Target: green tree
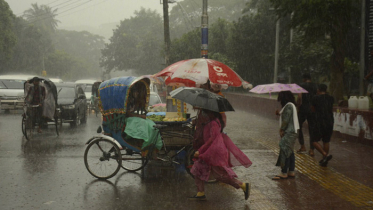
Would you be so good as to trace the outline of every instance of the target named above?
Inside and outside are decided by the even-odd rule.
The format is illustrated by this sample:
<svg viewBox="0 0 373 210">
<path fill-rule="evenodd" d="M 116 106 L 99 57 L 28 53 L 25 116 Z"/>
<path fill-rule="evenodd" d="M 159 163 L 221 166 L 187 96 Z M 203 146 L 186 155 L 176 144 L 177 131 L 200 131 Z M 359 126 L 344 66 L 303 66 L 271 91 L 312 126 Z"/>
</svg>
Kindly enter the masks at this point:
<svg viewBox="0 0 373 210">
<path fill-rule="evenodd" d="M 291 20 L 290 27 L 296 28 L 303 33 L 303 41 L 308 44 L 313 43 L 325 36 L 330 37 L 329 42 L 333 52 L 330 58 L 330 71 L 331 69 L 330 91 L 336 101 L 343 99 L 344 87 L 343 88 L 344 82 L 343 81 L 345 68 L 344 63 L 346 55 L 347 43 L 347 36 L 348 32 L 351 27 L 351 19 L 358 9 L 356 7 L 356 2 L 352 0 L 316 0 L 310 1 L 288 0 L 271 0 L 271 1 L 276 9 L 277 14 L 281 17 L 288 16 L 293 13 L 293 16 Z"/>
<path fill-rule="evenodd" d="M 11 58 L 13 51 L 13 49 L 16 43 L 16 37 L 13 31 L 12 23 L 15 17 L 14 17 L 13 13 L 9 7 L 8 3 L 3 0 L 0 0 L 0 72 L 6 71 L 5 70 L 6 64 L 8 63 Z"/>
<path fill-rule="evenodd" d="M 79 60 L 84 61 L 89 67 L 86 76 L 95 77 L 101 73 L 101 69 L 99 64 L 99 60 L 101 56 L 101 49 L 103 49 L 105 44 L 104 37 L 90 33 L 86 31 L 79 31 L 57 30 L 55 34 L 55 47 L 57 51 L 61 51 L 65 52 Z"/>
<path fill-rule="evenodd" d="M 268 0 L 264 1 L 253 2 L 247 5 L 244 11 L 244 16 L 239 19 L 238 21 L 233 23 L 232 29 L 226 45 L 227 47 L 227 57 L 236 65 L 235 69 L 238 74 L 244 79 L 255 85 L 256 84 L 272 83 L 273 79 L 274 54 L 275 40 L 275 20 L 276 22 L 275 14 L 269 10 L 270 4 Z M 284 30 L 283 30 L 280 37 L 287 37 Z"/>
<path fill-rule="evenodd" d="M 136 70 L 140 74 L 151 74 L 163 67 L 164 60 L 161 56 L 161 54 L 163 43 L 163 36 L 162 17 L 155 11 L 142 8 L 140 10 L 135 12 L 135 16 L 128 19 L 123 20 L 114 32 L 109 44 L 105 44 L 100 61 L 100 65 L 106 69 L 106 71 L 119 70 Z"/>
<path fill-rule="evenodd" d="M 171 37 L 176 38 L 181 37 L 185 33 L 195 29 L 195 27 L 200 27 L 201 23 L 202 7 L 202 1 L 188 0 L 177 1 L 177 5 L 173 6 L 170 12 L 170 25 Z M 239 19 L 242 15 L 242 11 L 245 6 L 245 4 L 249 2 L 249 0 L 232 0 L 228 1 L 224 0 L 214 0 L 212 1 L 208 1 L 208 6 L 209 24 L 211 25 L 220 19 L 224 19 L 228 21 L 235 21 Z"/>
<path fill-rule="evenodd" d="M 40 48 L 43 44 L 42 36 L 40 32 L 37 28 L 33 26 L 28 24 L 27 21 L 20 17 L 16 17 L 13 21 L 13 31 L 16 36 L 17 42 L 14 48 L 14 52 L 12 58 L 9 63 L 7 69 L 8 72 L 15 71 L 25 73 L 33 74 L 37 74 L 41 72 L 42 66 L 42 58 L 43 52 L 41 48 Z"/>
<path fill-rule="evenodd" d="M 42 5 L 40 6 L 36 3 L 32 4 L 31 3 L 31 8 L 25 11 L 24 10 L 24 15 L 23 15 L 26 19 L 30 23 L 40 29 L 44 32 L 51 34 L 56 31 L 58 24 L 60 21 L 56 19 L 57 13 L 57 9 L 54 9 L 54 10 L 50 7 L 46 5 Z"/>
<path fill-rule="evenodd" d="M 285 70 L 291 67 L 291 75 L 292 81 L 300 82 L 302 79 L 301 77 L 303 73 L 310 73 L 312 78 L 316 82 L 324 82 L 319 79 L 326 78 L 330 79 L 330 57 L 333 51 L 327 39 L 324 38 L 316 41 L 310 44 L 306 48 L 302 40 L 301 34 L 295 31 L 291 45 L 289 44 L 284 45 L 281 50 L 280 59 L 280 64 L 281 68 Z"/>
<path fill-rule="evenodd" d="M 41 70 L 45 70 L 45 60 L 48 56 L 48 54 L 54 52 L 54 43 L 53 45 L 54 34 L 60 21 L 56 19 L 57 13 L 57 9 L 53 9 L 45 4 L 40 6 L 36 3 L 31 4 L 31 8 L 25 11 L 24 12 L 23 17 L 27 20 L 29 24 L 35 26 L 39 31 L 41 35 L 40 40 L 41 38 L 41 42 L 38 48 L 42 51 L 41 60 L 41 66 L 42 66 Z"/>
</svg>

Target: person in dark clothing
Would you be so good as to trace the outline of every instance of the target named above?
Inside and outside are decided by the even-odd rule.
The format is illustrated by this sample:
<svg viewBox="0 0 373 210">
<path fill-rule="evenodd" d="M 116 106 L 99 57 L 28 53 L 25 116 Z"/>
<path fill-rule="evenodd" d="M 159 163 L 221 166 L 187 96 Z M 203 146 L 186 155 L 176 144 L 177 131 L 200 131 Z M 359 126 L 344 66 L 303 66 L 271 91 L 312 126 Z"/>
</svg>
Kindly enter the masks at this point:
<svg viewBox="0 0 373 210">
<path fill-rule="evenodd" d="M 43 102 L 45 98 L 46 92 L 44 87 L 39 85 L 40 81 L 41 80 L 37 77 L 34 77 L 32 80 L 34 86 L 29 89 L 28 96 L 27 98 L 32 99 L 29 101 L 31 105 L 37 105 L 39 106 L 34 109 L 33 109 L 31 114 L 32 114 L 35 120 L 39 125 L 38 132 L 41 133 L 41 126 L 43 122 L 43 116 L 42 118 L 43 110 Z"/>
<path fill-rule="evenodd" d="M 311 77 L 310 74 L 306 73 L 302 75 L 303 79 L 303 83 L 299 85 L 309 93 L 306 93 L 298 94 L 297 103 L 299 109 L 298 110 L 298 117 L 300 129 L 299 130 L 298 140 L 301 147 L 297 151 L 297 153 L 306 153 L 306 148 L 304 144 L 304 137 L 303 133 L 302 128 L 303 123 L 307 120 L 308 127 L 309 133 L 311 138 L 313 128 L 315 123 L 314 114 L 311 110 L 311 101 L 314 95 L 316 95 L 317 89 L 317 85 L 311 81 Z M 314 156 L 314 148 L 310 140 L 310 146 L 309 155 Z"/>
<path fill-rule="evenodd" d="M 325 84 L 320 84 L 317 91 L 317 95 L 313 97 L 312 102 L 312 109 L 314 110 L 316 119 L 316 126 L 313 132 L 314 132 L 311 139 L 313 145 L 316 149 L 318 151 L 323 155 L 323 159 L 319 161 L 319 165 L 326 167 L 328 163 L 332 158 L 332 155 L 329 154 L 329 144 L 333 131 L 334 120 L 333 111 L 334 98 L 326 93 L 327 87 Z M 321 140 L 323 141 L 323 147 L 317 142 Z"/>
</svg>

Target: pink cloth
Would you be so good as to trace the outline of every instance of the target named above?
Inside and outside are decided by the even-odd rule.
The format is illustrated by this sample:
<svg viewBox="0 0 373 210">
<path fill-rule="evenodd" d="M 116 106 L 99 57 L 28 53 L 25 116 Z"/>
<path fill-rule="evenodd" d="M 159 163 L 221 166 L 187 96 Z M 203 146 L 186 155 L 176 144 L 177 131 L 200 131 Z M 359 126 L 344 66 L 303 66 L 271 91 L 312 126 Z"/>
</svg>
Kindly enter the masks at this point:
<svg viewBox="0 0 373 210">
<path fill-rule="evenodd" d="M 211 176 L 212 176 L 219 181 L 230 185 L 237 189 L 241 188 L 242 182 L 235 178 L 230 176 L 229 175 L 226 171 L 226 168 L 214 166 L 212 167 L 211 168 Z M 205 191 L 204 186 L 205 182 L 209 179 L 205 180 L 201 180 L 199 177 L 195 176 L 195 182 L 197 187 L 197 191 L 199 192 L 203 192 Z"/>
<path fill-rule="evenodd" d="M 198 149 L 199 153 L 199 157 L 197 161 L 195 161 L 191 170 L 192 174 L 196 176 L 202 180 L 207 181 L 210 175 L 211 167 L 218 167 L 223 170 L 218 171 L 225 171 L 220 173 L 224 179 L 238 177 L 230 167 L 237 166 L 243 166 L 247 168 L 253 164 L 248 157 L 235 145 L 229 137 L 221 132 L 221 126 L 219 121 L 216 119 L 205 125 L 203 134 L 204 144 Z"/>
</svg>

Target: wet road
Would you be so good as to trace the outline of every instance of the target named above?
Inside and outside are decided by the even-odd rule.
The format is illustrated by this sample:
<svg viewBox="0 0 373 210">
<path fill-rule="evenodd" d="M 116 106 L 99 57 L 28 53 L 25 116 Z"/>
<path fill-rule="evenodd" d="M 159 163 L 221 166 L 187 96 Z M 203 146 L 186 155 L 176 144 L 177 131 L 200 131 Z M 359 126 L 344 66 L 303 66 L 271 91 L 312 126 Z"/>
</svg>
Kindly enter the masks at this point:
<svg viewBox="0 0 373 210">
<path fill-rule="evenodd" d="M 313 158 L 307 155 L 296 155 L 296 178 L 272 182 L 271 178 L 279 172 L 279 168 L 275 167 L 278 151 L 278 122 L 247 113 L 238 111 L 228 114 L 228 123 L 226 131 L 233 140 L 248 156 L 254 163 L 249 169 L 241 167 L 235 169 L 241 181 L 250 181 L 252 185 L 251 196 L 246 202 L 242 191 L 220 183 L 208 184 L 206 190 L 207 202 L 188 201 L 187 197 L 195 194 L 194 180 L 183 170 L 161 167 L 151 164 L 141 172 L 129 173 L 121 169 L 117 175 L 107 181 L 97 180 L 88 173 L 84 165 L 83 156 L 87 139 L 94 135 L 100 120 L 93 115 L 89 115 L 87 124 L 73 129 L 65 123 L 58 138 L 52 127 L 40 134 L 36 134 L 31 142 L 24 139 L 21 130 L 21 118 L 19 114 L 0 114 L 0 174 L 1 178 L 0 209 L 156 209 L 267 209 L 373 209 L 373 161 L 371 160 L 373 148 L 355 143 L 334 138 L 331 145 L 332 160 L 327 168 L 318 167 L 317 161 L 322 157 L 318 154 Z"/>
</svg>

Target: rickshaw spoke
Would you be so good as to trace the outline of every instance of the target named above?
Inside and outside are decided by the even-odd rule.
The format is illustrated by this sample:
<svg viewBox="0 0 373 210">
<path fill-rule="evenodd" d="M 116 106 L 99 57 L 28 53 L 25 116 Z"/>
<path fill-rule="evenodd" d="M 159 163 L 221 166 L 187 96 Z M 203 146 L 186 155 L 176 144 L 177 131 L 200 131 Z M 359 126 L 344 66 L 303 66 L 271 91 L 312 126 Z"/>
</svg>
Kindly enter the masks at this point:
<svg viewBox="0 0 373 210">
<path fill-rule="evenodd" d="M 108 140 L 104 139 L 96 139 L 90 143 L 87 147 L 84 155 L 84 159 L 86 167 L 90 174 L 91 174 L 97 178 L 104 179 L 110 178 L 116 174 L 120 168 L 122 160 L 119 155 L 120 151 L 118 147 L 112 142 Z M 110 159 L 116 159 L 113 161 Z"/>
</svg>

